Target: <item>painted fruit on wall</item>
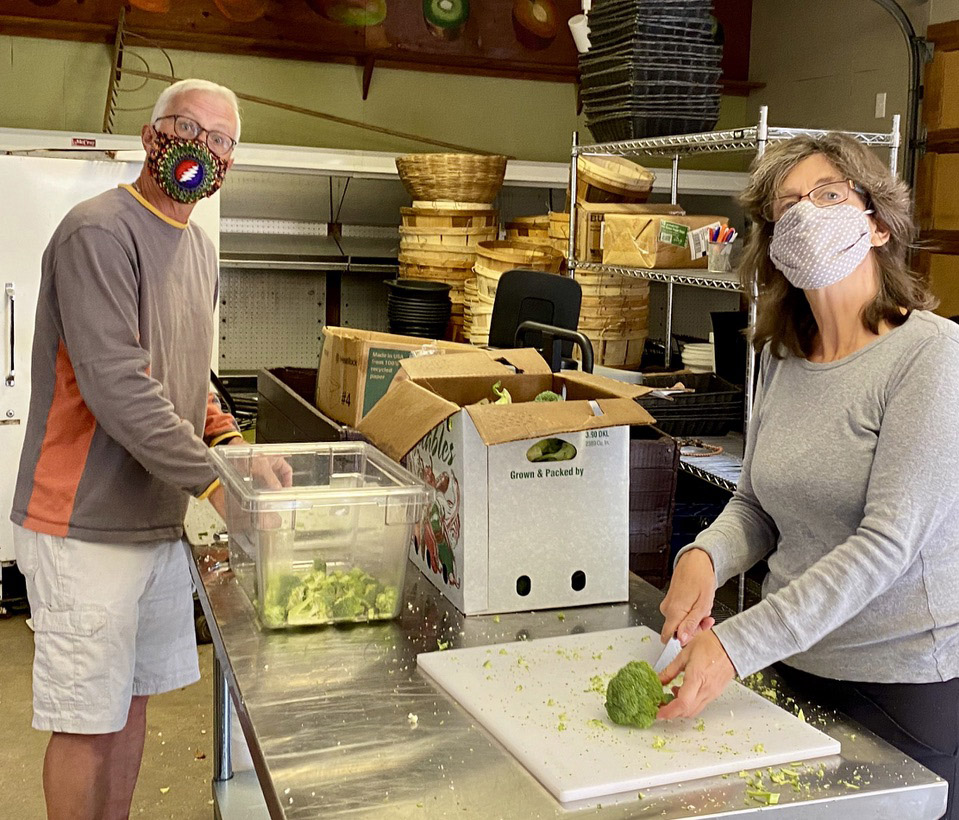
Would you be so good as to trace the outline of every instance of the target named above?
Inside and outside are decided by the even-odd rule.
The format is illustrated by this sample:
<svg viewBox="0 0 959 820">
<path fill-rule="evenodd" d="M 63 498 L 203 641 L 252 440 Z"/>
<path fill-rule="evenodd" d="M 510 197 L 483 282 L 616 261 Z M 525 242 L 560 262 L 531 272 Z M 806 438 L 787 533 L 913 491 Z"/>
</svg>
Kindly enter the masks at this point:
<svg viewBox="0 0 959 820">
<path fill-rule="evenodd" d="M 229 21 L 241 23 L 250 23 L 262 17 L 266 11 L 269 0 L 213 0 L 217 8 Z"/>
<path fill-rule="evenodd" d="M 468 0 L 423 0 L 423 15 L 429 31 L 434 35 L 442 39 L 451 40 L 456 39 L 461 33 L 469 17 L 470 9 Z"/>
<path fill-rule="evenodd" d="M 163 14 L 169 12 L 171 8 L 171 0 L 130 0 L 131 5 L 136 8 L 144 11 Z"/>
<path fill-rule="evenodd" d="M 387 15 L 387 0 L 307 0 L 310 7 L 327 19 L 340 25 L 357 28 L 376 26 L 384 22 Z"/>
<path fill-rule="evenodd" d="M 560 28 L 560 18 L 553 0 L 515 0 L 512 13 L 513 24 L 517 39 L 525 48 L 536 50 L 548 47 L 556 37 Z"/>
</svg>

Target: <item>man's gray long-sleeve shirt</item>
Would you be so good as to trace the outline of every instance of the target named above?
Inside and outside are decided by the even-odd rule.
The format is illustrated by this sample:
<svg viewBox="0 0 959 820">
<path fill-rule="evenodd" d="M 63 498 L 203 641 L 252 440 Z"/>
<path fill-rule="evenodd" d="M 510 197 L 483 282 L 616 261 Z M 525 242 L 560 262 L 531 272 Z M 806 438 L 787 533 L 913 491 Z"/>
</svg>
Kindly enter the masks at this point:
<svg viewBox="0 0 959 820">
<path fill-rule="evenodd" d="M 835 679 L 887 683 L 935 682 L 959 677 L 959 326 L 931 313 L 917 311 L 906 322 L 855 353 L 836 362 L 817 363 L 791 356 L 777 360 L 764 351 L 762 374 L 738 490 L 718 519 L 691 544 L 711 554 L 719 585 L 766 557 L 769 568 L 760 603 L 714 628 L 741 677 L 780 660 L 806 672 Z"/>
<path fill-rule="evenodd" d="M 122 186 L 79 204 L 62 221 L 44 253 L 33 346 L 31 402 L 11 520 L 41 533 L 103 543 L 146 543 L 180 538 L 189 495 L 203 496 L 215 483 L 216 475 L 207 460 L 207 445 L 238 435 L 234 420 L 209 397 L 209 367 L 214 333 L 213 314 L 218 282 L 217 257 L 212 243 L 197 225 L 178 223 L 156 210 L 131 187 Z"/>
</svg>

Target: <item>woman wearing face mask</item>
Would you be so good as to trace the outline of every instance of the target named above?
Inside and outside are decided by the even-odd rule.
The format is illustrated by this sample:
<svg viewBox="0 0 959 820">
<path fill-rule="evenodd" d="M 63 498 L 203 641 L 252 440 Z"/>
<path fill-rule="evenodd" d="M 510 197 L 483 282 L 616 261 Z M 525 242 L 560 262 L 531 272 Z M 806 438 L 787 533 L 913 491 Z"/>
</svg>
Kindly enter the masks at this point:
<svg viewBox="0 0 959 820">
<path fill-rule="evenodd" d="M 950 817 L 959 818 L 959 802 L 953 801 L 959 745 L 959 327 L 927 311 L 935 304 L 924 279 L 907 268 L 907 253 L 915 232 L 907 189 L 870 150 L 850 138 L 833 134 L 817 139 L 801 137 L 773 146 L 757 162 L 742 200 L 753 222 L 744 260 L 746 278 L 758 277 L 759 303 L 753 343 L 761 353 L 760 377 L 739 488 L 719 518 L 679 555 L 669 593 L 663 603 L 665 641 L 675 632 L 686 647 L 662 675 L 664 683 L 686 671 L 677 698 L 659 712 L 664 719 L 694 716 L 731 681 L 778 662 L 787 680 L 812 700 L 841 710 L 950 781 Z M 761 603 L 709 630 L 714 588 L 763 559 L 769 564 Z"/>
</svg>

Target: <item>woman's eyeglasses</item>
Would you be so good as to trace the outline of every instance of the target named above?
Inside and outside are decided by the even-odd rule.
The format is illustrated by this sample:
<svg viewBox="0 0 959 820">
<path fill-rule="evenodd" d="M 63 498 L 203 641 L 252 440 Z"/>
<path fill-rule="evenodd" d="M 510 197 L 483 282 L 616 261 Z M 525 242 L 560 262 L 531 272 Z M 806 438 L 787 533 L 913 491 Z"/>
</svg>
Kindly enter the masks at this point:
<svg viewBox="0 0 959 820">
<path fill-rule="evenodd" d="M 804 195 L 790 195 L 777 198 L 768 203 L 762 210 L 763 217 L 769 222 L 776 223 L 792 207 L 804 199 L 808 199 L 815 207 L 824 208 L 842 204 L 848 200 L 851 192 L 855 192 L 865 199 L 867 195 L 862 187 L 850 180 L 824 183 L 814 188 Z"/>
</svg>

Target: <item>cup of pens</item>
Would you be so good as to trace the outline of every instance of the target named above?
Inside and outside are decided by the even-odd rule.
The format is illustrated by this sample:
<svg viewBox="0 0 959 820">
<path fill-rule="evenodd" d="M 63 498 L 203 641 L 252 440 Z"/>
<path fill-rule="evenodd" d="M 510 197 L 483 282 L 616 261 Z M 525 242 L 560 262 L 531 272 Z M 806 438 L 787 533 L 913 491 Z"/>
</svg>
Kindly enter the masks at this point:
<svg viewBox="0 0 959 820">
<path fill-rule="evenodd" d="M 707 249 L 707 267 L 710 272 L 723 273 L 728 273 L 732 271 L 732 251 L 733 245 L 738 233 L 730 227 L 717 227 L 710 231 Z"/>
</svg>

